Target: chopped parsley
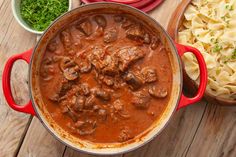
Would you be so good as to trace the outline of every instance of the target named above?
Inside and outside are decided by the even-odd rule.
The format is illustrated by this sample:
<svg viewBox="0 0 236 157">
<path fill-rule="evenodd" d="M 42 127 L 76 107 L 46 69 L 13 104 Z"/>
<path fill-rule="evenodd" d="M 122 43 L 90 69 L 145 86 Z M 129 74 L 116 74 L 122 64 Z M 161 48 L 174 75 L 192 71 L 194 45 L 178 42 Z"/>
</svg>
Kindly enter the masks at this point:
<svg viewBox="0 0 236 157">
<path fill-rule="evenodd" d="M 213 49 L 213 52 L 218 52 L 223 49 L 222 48 L 222 47 L 217 44 L 216 44 Z"/>
<path fill-rule="evenodd" d="M 232 59 L 236 59 L 236 48 L 232 53 Z"/>
<path fill-rule="evenodd" d="M 51 23 L 53 21 L 60 15 L 68 10 L 69 4 L 68 0 L 21 0 L 20 8 L 20 12 L 22 17 L 25 21 L 28 24 L 34 29 L 38 31 L 42 31 L 46 29 Z"/>
</svg>

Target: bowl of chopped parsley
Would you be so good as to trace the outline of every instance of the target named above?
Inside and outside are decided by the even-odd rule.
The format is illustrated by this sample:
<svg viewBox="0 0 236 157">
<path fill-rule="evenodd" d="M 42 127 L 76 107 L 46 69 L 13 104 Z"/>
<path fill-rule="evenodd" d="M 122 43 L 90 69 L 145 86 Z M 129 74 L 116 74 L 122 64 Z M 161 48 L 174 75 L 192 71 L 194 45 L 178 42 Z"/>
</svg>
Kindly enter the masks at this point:
<svg viewBox="0 0 236 157">
<path fill-rule="evenodd" d="M 71 5 L 72 1 L 70 0 L 12 0 L 12 8 L 13 14 L 19 24 L 28 31 L 34 33 L 38 34 L 42 34 L 53 21 L 58 17 L 71 9 Z"/>
</svg>

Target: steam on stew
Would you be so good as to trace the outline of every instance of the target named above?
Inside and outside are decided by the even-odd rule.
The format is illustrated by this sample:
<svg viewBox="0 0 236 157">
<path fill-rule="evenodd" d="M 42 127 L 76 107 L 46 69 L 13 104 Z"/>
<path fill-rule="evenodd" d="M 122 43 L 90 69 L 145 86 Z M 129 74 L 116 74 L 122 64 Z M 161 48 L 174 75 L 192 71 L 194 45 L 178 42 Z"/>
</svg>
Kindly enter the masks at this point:
<svg viewBox="0 0 236 157">
<path fill-rule="evenodd" d="M 127 141 L 144 132 L 154 121 L 158 120 L 166 108 L 171 90 L 172 80 L 172 70 L 168 56 L 168 52 L 157 34 L 152 33 L 152 31 L 139 22 L 135 17 L 115 14 L 95 14 L 85 18 L 79 19 L 65 28 L 51 40 L 47 47 L 40 70 L 40 88 L 45 104 L 53 119 L 66 131 L 81 139 L 100 143 L 123 142 Z"/>
</svg>

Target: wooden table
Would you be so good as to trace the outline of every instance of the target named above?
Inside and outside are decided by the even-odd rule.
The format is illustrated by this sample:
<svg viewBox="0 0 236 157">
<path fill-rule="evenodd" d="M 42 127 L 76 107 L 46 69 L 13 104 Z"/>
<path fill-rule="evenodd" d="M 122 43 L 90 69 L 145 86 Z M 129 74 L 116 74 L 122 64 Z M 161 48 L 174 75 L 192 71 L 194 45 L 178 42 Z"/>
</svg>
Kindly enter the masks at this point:
<svg viewBox="0 0 236 157">
<path fill-rule="evenodd" d="M 182 156 L 193 157 L 236 157 L 236 107 L 223 107 L 210 104 L 203 100 L 200 102 L 179 111 L 174 115 L 171 121 L 161 134 L 148 144 L 132 152 L 121 155 L 115 155 L 118 157 L 178 157 Z M 2 90 L 0 90 L 0 157 L 10 157 L 14 156 L 23 157 L 90 157 L 94 156 L 77 152 L 64 145 L 51 136 L 36 118 L 25 114 L 14 111 L 8 107 L 3 95 Z M 2 74 L 3 67 L 7 59 L 14 54 L 24 51 L 34 46 L 36 42 L 36 35 L 30 33 L 21 28 L 12 15 L 10 0 L 0 0 L 0 74 Z M 12 74 L 12 90 L 17 103 L 23 104 L 29 100 L 27 81 L 28 65 L 22 61 L 18 61 L 14 66 Z M 172 12 L 181 0 L 166 0 L 161 6 L 149 14 L 166 27 Z"/>
</svg>

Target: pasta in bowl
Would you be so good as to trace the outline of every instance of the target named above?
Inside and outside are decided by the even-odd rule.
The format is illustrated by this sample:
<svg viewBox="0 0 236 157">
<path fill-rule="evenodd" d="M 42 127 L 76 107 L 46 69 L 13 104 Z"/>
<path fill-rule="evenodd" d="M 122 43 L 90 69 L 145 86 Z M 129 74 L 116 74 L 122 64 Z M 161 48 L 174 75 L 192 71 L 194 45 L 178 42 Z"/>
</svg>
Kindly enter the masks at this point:
<svg viewBox="0 0 236 157">
<path fill-rule="evenodd" d="M 168 27 L 168 30 L 172 37 L 179 43 L 195 47 L 200 50 L 207 64 L 208 76 L 208 83 L 206 93 L 206 98 L 219 104 L 226 105 L 236 105 L 236 11 L 235 13 L 236 5 L 236 1 L 234 0 L 225 1 L 221 0 L 184 0 L 178 7 L 174 14 L 173 14 L 171 22 Z M 185 70 L 188 81 L 194 83 L 197 87 L 199 80 L 199 68 L 196 59 L 192 53 L 187 53 L 182 57 L 185 65 Z"/>
</svg>

